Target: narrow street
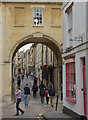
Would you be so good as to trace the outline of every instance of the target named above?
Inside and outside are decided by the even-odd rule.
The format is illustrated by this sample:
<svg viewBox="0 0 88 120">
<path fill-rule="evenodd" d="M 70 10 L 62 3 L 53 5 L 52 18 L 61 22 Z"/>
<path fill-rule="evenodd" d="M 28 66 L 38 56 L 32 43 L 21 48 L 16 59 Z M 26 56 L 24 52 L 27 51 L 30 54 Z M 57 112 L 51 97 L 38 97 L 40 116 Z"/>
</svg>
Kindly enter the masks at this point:
<svg viewBox="0 0 88 120">
<path fill-rule="evenodd" d="M 16 104 L 6 105 L 3 104 L 2 113 L 3 118 L 39 118 L 37 119 L 44 118 L 42 119 L 49 118 L 69 118 L 73 119 L 71 117 L 67 115 L 62 113 L 62 108 L 63 108 L 61 100 L 60 102 L 59 100 L 58 109 L 59 110 L 55 111 L 55 106 L 56 96 L 54 102 L 54 107 L 51 107 L 50 104 L 48 105 L 47 106 L 45 102 L 44 105 L 41 105 L 39 93 L 38 91 L 37 98 L 34 99 L 32 96 L 32 92 L 31 90 L 31 95 L 30 95 L 32 99 L 31 100 L 30 102 L 29 100 L 29 105 L 28 107 L 24 105 L 23 97 L 22 96 L 22 101 L 20 105 L 21 108 L 25 111 L 24 115 L 14 116 L 16 112 L 15 105 L 16 107 Z M 23 89 L 26 83 L 28 83 L 28 84 L 30 88 L 30 91 L 33 83 L 33 81 L 32 83 L 33 79 L 34 78 L 30 77 L 27 79 L 26 80 L 26 76 L 22 82 L 21 86 L 21 90 Z M 16 83 L 16 80 L 15 81 Z M 22 92 L 23 94 L 23 91 Z"/>
</svg>

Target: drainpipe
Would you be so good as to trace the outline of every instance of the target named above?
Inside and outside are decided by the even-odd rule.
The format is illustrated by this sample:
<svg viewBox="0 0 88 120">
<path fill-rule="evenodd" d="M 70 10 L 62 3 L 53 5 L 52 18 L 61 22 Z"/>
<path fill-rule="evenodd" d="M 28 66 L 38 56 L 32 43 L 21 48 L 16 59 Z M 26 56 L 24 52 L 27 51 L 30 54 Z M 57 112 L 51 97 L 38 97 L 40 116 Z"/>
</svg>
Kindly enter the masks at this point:
<svg viewBox="0 0 88 120">
<path fill-rule="evenodd" d="M 43 81 L 43 43 L 42 45 L 42 83 Z"/>
<path fill-rule="evenodd" d="M 47 64 L 47 45 L 46 47 L 46 66 Z"/>
<path fill-rule="evenodd" d="M 53 89 L 54 87 L 54 52 L 53 54 Z"/>
</svg>

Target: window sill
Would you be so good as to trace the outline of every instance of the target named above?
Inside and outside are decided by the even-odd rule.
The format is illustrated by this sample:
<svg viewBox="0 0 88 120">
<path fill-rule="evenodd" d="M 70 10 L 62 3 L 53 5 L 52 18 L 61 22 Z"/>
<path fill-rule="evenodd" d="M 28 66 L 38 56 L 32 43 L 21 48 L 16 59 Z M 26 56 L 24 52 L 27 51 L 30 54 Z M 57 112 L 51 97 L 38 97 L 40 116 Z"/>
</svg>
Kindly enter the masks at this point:
<svg viewBox="0 0 88 120">
<path fill-rule="evenodd" d="M 43 27 L 43 25 L 33 25 L 33 27 Z"/>
<path fill-rule="evenodd" d="M 50 27 L 61 28 L 61 26 L 59 25 L 50 25 L 52 26 Z"/>
<path fill-rule="evenodd" d="M 67 98 L 64 100 L 74 103 L 76 103 L 76 100 Z"/>
<path fill-rule="evenodd" d="M 14 27 L 26 27 L 23 25 L 14 25 Z"/>
</svg>

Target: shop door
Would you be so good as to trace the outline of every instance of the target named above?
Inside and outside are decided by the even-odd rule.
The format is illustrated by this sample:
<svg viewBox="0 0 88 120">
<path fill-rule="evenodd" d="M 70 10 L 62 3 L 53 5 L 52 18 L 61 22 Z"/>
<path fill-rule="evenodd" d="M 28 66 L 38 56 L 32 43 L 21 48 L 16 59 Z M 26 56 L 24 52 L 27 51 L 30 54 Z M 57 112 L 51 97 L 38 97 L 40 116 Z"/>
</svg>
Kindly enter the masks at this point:
<svg viewBox="0 0 88 120">
<path fill-rule="evenodd" d="M 87 109 L 86 104 L 87 106 L 86 101 L 86 73 L 85 62 L 85 58 L 83 58 L 83 91 L 84 103 L 84 116 L 87 116 Z"/>
</svg>

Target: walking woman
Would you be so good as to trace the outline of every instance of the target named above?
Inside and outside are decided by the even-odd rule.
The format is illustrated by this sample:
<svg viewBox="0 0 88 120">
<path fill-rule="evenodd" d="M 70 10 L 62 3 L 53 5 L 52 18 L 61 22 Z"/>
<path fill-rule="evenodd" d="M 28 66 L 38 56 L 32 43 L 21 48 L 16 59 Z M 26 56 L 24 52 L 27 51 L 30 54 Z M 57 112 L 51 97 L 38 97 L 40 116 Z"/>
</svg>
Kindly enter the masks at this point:
<svg viewBox="0 0 88 120">
<path fill-rule="evenodd" d="M 46 102 L 48 106 L 49 99 L 49 95 L 48 88 L 46 88 L 45 91 Z"/>
<path fill-rule="evenodd" d="M 17 113 L 14 115 L 17 116 L 19 115 L 19 110 L 21 112 L 21 116 L 22 114 L 23 116 L 24 112 L 19 106 L 19 105 L 21 101 L 21 91 L 19 86 L 16 90 L 15 95 L 17 98 L 16 107 Z"/>
</svg>

